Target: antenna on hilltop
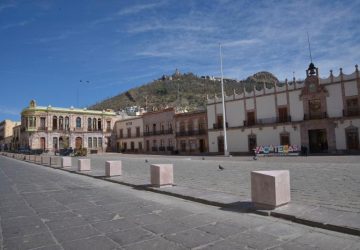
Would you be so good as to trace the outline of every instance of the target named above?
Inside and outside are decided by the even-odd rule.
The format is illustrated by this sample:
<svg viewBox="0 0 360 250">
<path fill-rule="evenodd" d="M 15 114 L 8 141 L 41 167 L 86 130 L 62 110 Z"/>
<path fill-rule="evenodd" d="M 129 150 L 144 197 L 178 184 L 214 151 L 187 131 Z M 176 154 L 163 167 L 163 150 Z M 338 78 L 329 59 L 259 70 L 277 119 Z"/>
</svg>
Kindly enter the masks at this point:
<svg viewBox="0 0 360 250">
<path fill-rule="evenodd" d="M 311 62 L 312 64 L 312 59 L 311 48 L 310 44 L 309 33 L 307 32 L 308 45 L 310 57 Z"/>
</svg>

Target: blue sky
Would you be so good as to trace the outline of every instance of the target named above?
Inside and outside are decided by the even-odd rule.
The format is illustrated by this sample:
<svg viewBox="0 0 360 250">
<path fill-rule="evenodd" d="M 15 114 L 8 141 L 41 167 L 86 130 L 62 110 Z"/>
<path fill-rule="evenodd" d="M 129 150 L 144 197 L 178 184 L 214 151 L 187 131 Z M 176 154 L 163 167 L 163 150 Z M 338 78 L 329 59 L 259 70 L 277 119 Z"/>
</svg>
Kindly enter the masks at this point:
<svg viewBox="0 0 360 250">
<path fill-rule="evenodd" d="M 86 106 L 158 78 L 165 74 L 172 74 L 177 67 L 181 72 L 192 72 L 198 75 L 220 75 L 218 43 L 223 43 L 224 76 L 242 80 L 259 71 L 270 71 L 281 80 L 293 77 L 293 71 L 296 78 L 304 78 L 306 69 L 310 61 L 306 33 L 310 34 L 313 60 L 323 77 L 328 76 L 330 68 L 337 75 L 341 66 L 345 73 L 352 73 L 355 69 L 354 65 L 360 63 L 360 1 L 294 1 L 182 0 L 146 1 L 84 0 L 68 1 L 46 0 L 0 1 L 0 120 L 7 119 L 19 120 L 22 108 L 26 107 L 31 99 L 35 99 L 39 105 L 48 105 L 64 107 L 77 106 Z M 78 100 L 77 89 L 81 89 Z"/>
</svg>

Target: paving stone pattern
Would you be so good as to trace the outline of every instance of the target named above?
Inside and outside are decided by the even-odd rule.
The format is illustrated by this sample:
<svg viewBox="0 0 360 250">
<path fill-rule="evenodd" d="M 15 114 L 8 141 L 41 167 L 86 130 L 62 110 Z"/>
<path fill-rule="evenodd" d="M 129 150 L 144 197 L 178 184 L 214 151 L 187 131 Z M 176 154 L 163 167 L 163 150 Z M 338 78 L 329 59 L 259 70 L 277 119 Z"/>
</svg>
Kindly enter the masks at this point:
<svg viewBox="0 0 360 250">
<path fill-rule="evenodd" d="M 292 201 L 298 204 L 320 206 L 338 210 L 360 213 L 360 156 L 323 156 L 301 157 L 263 157 L 256 161 L 249 157 L 232 157 L 228 158 L 220 157 L 205 157 L 205 161 L 200 157 L 180 157 L 108 154 L 104 155 L 90 155 L 93 171 L 89 174 L 98 175 L 104 175 L 105 160 L 123 160 L 123 174 L 124 178 L 128 177 L 139 179 L 139 183 L 149 183 L 150 176 L 150 172 L 149 168 L 151 163 L 174 163 L 174 183 L 181 186 L 212 190 L 238 195 L 241 201 L 250 201 L 251 194 L 250 185 L 250 172 L 256 170 L 290 170 L 291 197 Z M 223 166 L 226 170 L 222 171 L 217 170 L 219 165 Z M 73 159 L 73 166 L 77 160 Z M 148 162 L 144 162 L 146 158 Z"/>
<path fill-rule="evenodd" d="M 274 218 L 228 211 L 221 209 L 154 193 L 136 190 L 128 187 L 37 165 L 6 158 L 0 156 L 0 249 L 103 249 L 204 249 L 360 249 L 359 237 L 352 236 L 304 226 Z"/>
</svg>

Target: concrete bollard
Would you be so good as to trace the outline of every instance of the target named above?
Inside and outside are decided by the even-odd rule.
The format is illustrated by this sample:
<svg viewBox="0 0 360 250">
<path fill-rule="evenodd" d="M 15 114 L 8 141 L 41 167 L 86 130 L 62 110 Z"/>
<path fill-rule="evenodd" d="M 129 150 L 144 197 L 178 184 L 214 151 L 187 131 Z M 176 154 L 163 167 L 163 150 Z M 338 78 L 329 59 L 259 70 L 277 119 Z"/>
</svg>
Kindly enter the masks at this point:
<svg viewBox="0 0 360 250">
<path fill-rule="evenodd" d="M 263 209 L 273 209 L 279 206 L 284 205 L 290 202 L 290 178 L 288 170 L 277 170 L 273 171 L 251 171 L 251 191 L 252 201 L 255 205 L 256 208 Z"/>
<path fill-rule="evenodd" d="M 61 166 L 60 162 L 60 158 L 56 156 L 51 156 L 50 159 L 50 166 L 54 166 L 58 167 Z"/>
<path fill-rule="evenodd" d="M 26 155 L 25 157 L 25 161 L 29 162 L 30 160 L 30 155 Z"/>
<path fill-rule="evenodd" d="M 106 161 L 105 166 L 105 176 L 109 177 L 113 176 L 117 176 L 122 175 L 122 161 Z"/>
<path fill-rule="evenodd" d="M 72 166 L 72 162 L 71 157 L 61 157 L 61 167 L 64 168 L 70 167 Z"/>
<path fill-rule="evenodd" d="M 45 165 L 50 166 L 50 156 L 42 156 L 42 165 Z"/>
<path fill-rule="evenodd" d="M 91 171 L 91 163 L 90 159 L 78 159 L 78 171 Z"/>
<path fill-rule="evenodd" d="M 40 164 L 42 163 L 42 157 L 40 155 L 36 155 L 35 158 L 35 163 Z"/>
<path fill-rule="evenodd" d="M 156 187 L 172 186 L 173 184 L 173 164 L 153 164 L 150 166 L 151 184 Z"/>
<path fill-rule="evenodd" d="M 30 155 L 29 161 L 31 162 L 35 162 L 35 155 Z"/>
</svg>

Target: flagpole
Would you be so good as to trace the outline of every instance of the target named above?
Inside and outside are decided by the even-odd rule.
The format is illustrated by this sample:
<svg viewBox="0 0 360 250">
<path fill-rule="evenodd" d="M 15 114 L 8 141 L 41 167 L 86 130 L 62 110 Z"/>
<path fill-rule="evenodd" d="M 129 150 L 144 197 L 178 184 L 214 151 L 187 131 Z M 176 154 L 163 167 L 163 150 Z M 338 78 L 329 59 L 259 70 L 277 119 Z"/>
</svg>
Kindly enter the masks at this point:
<svg viewBox="0 0 360 250">
<path fill-rule="evenodd" d="M 229 156 L 227 141 L 226 123 L 225 103 L 224 90 L 223 77 L 223 73 L 222 56 L 222 48 L 221 43 L 219 44 L 220 54 L 221 74 L 221 84 L 222 100 L 222 104 L 223 122 L 224 142 L 224 156 Z"/>
</svg>

